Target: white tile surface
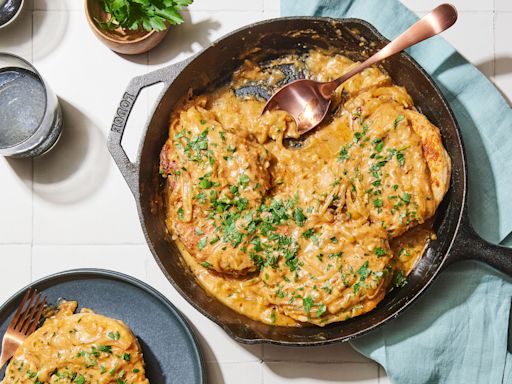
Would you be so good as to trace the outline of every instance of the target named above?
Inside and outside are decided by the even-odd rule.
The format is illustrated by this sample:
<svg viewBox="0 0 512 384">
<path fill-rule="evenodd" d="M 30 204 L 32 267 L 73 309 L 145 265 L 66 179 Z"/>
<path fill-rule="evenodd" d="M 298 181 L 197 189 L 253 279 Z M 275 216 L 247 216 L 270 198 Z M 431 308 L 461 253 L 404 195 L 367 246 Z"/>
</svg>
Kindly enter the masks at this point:
<svg viewBox="0 0 512 384">
<path fill-rule="evenodd" d="M 264 4 L 263 7 L 265 11 L 280 11 L 280 0 L 264 0 Z"/>
<path fill-rule="evenodd" d="M 261 11 L 263 8 L 263 0 L 252 0 L 248 1 L 234 0 L 194 0 L 193 4 L 188 8 L 192 11 L 202 11 L 206 10 L 211 11 L 227 10 L 234 11 L 253 11 L 257 10 Z"/>
<path fill-rule="evenodd" d="M 512 11 L 512 1 L 508 0 L 494 0 L 495 2 L 495 7 L 496 11 Z"/>
<path fill-rule="evenodd" d="M 317 362 L 329 363 L 342 362 L 348 362 L 367 363 L 372 362 L 357 352 L 347 343 L 342 343 L 340 344 L 334 344 L 326 346 L 306 348 L 300 348 L 286 347 L 271 345 L 264 345 L 264 361 L 272 361 Z"/>
<path fill-rule="evenodd" d="M 181 61 L 193 54 L 208 46 L 217 39 L 234 30 L 245 25 L 265 19 L 265 15 L 262 9 L 258 11 L 247 11 L 241 12 L 217 10 L 211 11 L 189 11 L 182 13 L 187 23 L 174 27 L 169 33 L 165 40 L 157 47 L 149 53 L 149 65 L 156 67 Z M 238 2 L 237 4 L 245 4 L 245 2 Z"/>
<path fill-rule="evenodd" d="M 317 363 L 270 362 L 263 365 L 263 383 L 268 384 L 282 384 L 292 382 L 295 384 L 324 383 L 341 382 L 345 384 L 369 384 L 378 382 L 378 366 L 374 363 L 339 363 L 335 364 L 329 363 L 325 364 Z"/>
<path fill-rule="evenodd" d="M 493 30 L 494 16 L 493 12 L 469 12 L 461 11 L 457 23 L 442 35 L 463 54 L 468 60 L 476 65 L 485 75 L 489 77 L 493 75 L 494 65 L 494 41 Z"/>
<path fill-rule="evenodd" d="M 463 11 L 492 11 L 494 8 L 494 0 L 452 0 L 448 2 L 456 6 L 458 10 Z M 399 0 L 409 8 L 414 11 L 429 11 L 444 2 L 437 0 Z M 500 0 L 506 2 L 510 0 Z"/>
<path fill-rule="evenodd" d="M 137 246 L 109 245 L 111 246 L 92 245 L 56 246 L 35 245 L 32 250 L 32 279 L 35 280 L 56 272 L 80 268 L 96 268 L 113 270 L 133 276 L 140 279 L 145 279 L 146 276 L 145 269 L 146 262 L 150 255 L 149 251 L 145 245 Z"/>
<path fill-rule="evenodd" d="M 139 56 L 129 60 L 112 52 L 99 43 L 89 28 L 82 12 L 44 11 L 34 11 L 34 58 L 35 64 L 60 98 L 64 114 L 64 127 L 62 139 L 52 152 L 34 161 L 34 243 L 42 244 L 103 243 L 144 243 L 138 221 L 133 198 L 109 154 L 106 145 L 106 137 L 118 102 L 130 78 L 146 71 L 146 57 Z M 141 126 L 145 120 L 142 116 L 133 116 L 129 119 Z"/>
<path fill-rule="evenodd" d="M 24 12 L 14 24 L 0 31 L 0 51 L 13 52 L 33 61 L 61 99 L 65 118 L 65 128 L 61 143 L 49 154 L 34 161 L 0 159 L 0 261 L 4 267 L 15 272 L 0 281 L 0 305 L 13 293 L 34 279 L 66 269 L 84 267 L 107 268 L 130 274 L 145 281 L 160 291 L 174 303 L 194 325 L 204 352 L 210 382 L 214 384 L 323 383 L 390 383 L 385 371 L 356 352 L 348 344 L 306 349 L 296 349 L 271 346 L 246 346 L 236 343 L 214 323 L 199 313 L 171 286 L 158 267 L 144 242 L 132 196 L 106 149 L 106 138 L 116 106 L 130 78 L 183 59 L 199 51 L 224 34 L 249 23 L 279 16 L 279 0 L 197 0 L 184 14 L 186 24 L 172 28 L 163 44 L 149 54 L 123 58 L 101 45 L 89 29 L 84 16 L 82 0 L 28 0 Z M 493 79 L 502 92 L 512 99 L 512 0 L 452 0 L 460 11 L 460 20 L 454 28 L 446 33 L 446 38 L 467 57 Z M 130 119 L 124 142 L 131 155 L 135 155 L 140 133 L 156 91 L 151 89 L 138 100 L 137 111 Z M 440 2 L 434 0 L 402 0 L 405 4 L 421 16 Z"/>
<path fill-rule="evenodd" d="M 30 245 L 0 245 L 0 261 L 5 269 L 2 268 L 2 277 L 0 280 L 0 305 L 4 303 L 10 296 L 30 283 L 31 279 L 31 249 Z"/>
<path fill-rule="evenodd" d="M 497 13 L 495 21 L 495 73 L 494 80 L 497 86 L 508 99 L 509 103 L 512 103 L 512 43 L 511 39 L 512 33 L 512 13 Z M 512 4 L 512 0 L 510 0 L 509 4 Z"/>
<path fill-rule="evenodd" d="M 242 383 L 245 384 L 261 384 L 263 379 L 262 372 L 262 364 L 259 362 L 254 362 L 250 363 L 208 363 L 207 368 L 208 384 L 215 384 Z"/>
<path fill-rule="evenodd" d="M 1 51 L 18 55 L 30 61 L 32 60 L 32 44 L 31 40 L 32 32 L 32 11 L 24 8 L 17 19 L 0 31 L 0 43 Z"/>
<path fill-rule="evenodd" d="M 85 0 L 33 0 L 33 6 L 35 10 L 62 10 L 66 11 L 71 10 L 82 10 L 84 7 Z"/>
<path fill-rule="evenodd" d="M 32 184 L 31 180 L 32 176 L 32 164 L 31 160 L 21 159 L 12 159 L 0 158 L 0 183 L 2 190 L 0 197 L 0 231 L 0 244 L 11 243 L 32 243 Z"/>
</svg>

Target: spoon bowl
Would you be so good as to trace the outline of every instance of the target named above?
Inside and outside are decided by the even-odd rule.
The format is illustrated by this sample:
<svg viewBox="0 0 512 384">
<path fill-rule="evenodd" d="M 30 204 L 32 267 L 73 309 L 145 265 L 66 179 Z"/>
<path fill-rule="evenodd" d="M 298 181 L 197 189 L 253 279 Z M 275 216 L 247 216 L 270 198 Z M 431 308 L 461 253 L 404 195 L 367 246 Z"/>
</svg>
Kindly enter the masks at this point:
<svg viewBox="0 0 512 384">
<path fill-rule="evenodd" d="M 338 87 L 353 76 L 376 63 L 381 61 L 409 47 L 438 34 L 452 26 L 457 21 L 457 10 L 452 4 L 443 4 L 437 7 L 368 59 L 340 77 L 328 82 L 320 82 L 308 79 L 294 81 L 285 85 L 272 95 L 263 108 L 262 114 L 268 111 L 277 110 L 283 110 L 289 113 L 295 120 L 298 134 L 301 135 L 318 126 L 326 116 L 331 102 L 332 96 Z"/>
</svg>

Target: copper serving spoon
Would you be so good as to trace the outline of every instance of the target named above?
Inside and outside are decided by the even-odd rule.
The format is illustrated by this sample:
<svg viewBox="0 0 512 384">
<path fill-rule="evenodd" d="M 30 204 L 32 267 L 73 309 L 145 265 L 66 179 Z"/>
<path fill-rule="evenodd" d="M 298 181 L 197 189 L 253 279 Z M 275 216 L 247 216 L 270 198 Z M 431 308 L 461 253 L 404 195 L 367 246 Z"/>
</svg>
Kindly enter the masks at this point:
<svg viewBox="0 0 512 384">
<path fill-rule="evenodd" d="M 297 125 L 297 131 L 301 135 L 316 127 L 325 117 L 331 103 L 331 98 L 336 89 L 348 79 L 372 65 L 389 57 L 409 47 L 438 34 L 452 26 L 457 21 L 457 10 L 453 5 L 443 4 L 437 7 L 376 53 L 365 61 L 342 76 L 330 82 L 321 82 L 305 79 L 293 81 L 279 89 L 267 102 L 263 110 L 262 114 L 268 111 L 279 109 L 286 111 L 293 116 Z"/>
</svg>

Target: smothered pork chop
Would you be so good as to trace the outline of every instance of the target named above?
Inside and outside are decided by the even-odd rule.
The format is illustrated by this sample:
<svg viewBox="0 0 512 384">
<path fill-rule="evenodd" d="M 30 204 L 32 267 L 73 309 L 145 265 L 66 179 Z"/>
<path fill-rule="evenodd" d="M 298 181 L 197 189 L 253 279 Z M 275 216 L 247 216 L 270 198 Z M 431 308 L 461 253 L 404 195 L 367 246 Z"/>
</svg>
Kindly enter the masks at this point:
<svg viewBox="0 0 512 384">
<path fill-rule="evenodd" d="M 299 78 L 330 80 L 348 71 L 355 63 L 338 54 L 317 50 L 301 56 L 290 55 L 265 63 L 245 62 L 233 76 L 231 83 L 215 91 L 186 99 L 172 115 L 168 139 L 161 152 L 160 172 L 166 180 L 167 226 L 180 247 L 183 257 L 201 285 L 226 305 L 252 318 L 270 324 L 294 326 L 310 323 L 321 325 L 353 317 L 372 310 L 392 286 L 405 284 L 405 277 L 420 257 L 432 233 L 429 219 L 434 215 L 449 186 L 450 160 L 442 144 L 440 131 L 416 110 L 405 88 L 394 85 L 389 77 L 377 68 L 370 68 L 355 76 L 337 90 L 329 117 L 319 128 L 302 140 L 289 140 L 284 138 L 297 137 L 295 124 L 290 116 L 282 111 L 269 112 L 259 117 L 265 101 L 279 86 Z"/>
<path fill-rule="evenodd" d="M 82 384 L 150 384 L 145 376 L 144 363 L 139 343 L 131 331 L 122 321 L 96 314 L 84 308 L 80 313 L 74 314 L 78 303 L 74 301 L 65 301 L 60 303 L 57 312 L 48 316 L 43 325 L 27 338 L 17 350 L 7 368 L 5 377 L 1 384 L 67 383 Z"/>
</svg>

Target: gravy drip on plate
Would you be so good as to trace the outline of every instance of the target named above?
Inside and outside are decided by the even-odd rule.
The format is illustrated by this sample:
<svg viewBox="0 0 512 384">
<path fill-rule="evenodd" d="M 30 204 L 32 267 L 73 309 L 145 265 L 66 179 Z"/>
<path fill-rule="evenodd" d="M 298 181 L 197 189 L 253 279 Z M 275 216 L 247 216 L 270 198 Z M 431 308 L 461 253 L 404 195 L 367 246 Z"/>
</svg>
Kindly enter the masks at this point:
<svg viewBox="0 0 512 384">
<path fill-rule="evenodd" d="M 336 92 L 329 118 L 304 140 L 287 143 L 285 137 L 296 136 L 296 127 L 291 117 L 283 111 L 274 111 L 259 117 L 266 98 L 279 86 L 302 77 L 328 81 L 348 71 L 355 63 L 341 55 L 315 49 L 302 56 L 289 55 L 266 63 L 245 62 L 233 76 L 231 83 L 211 93 L 188 98 L 172 115 L 168 139 L 161 152 L 160 172 L 167 181 L 166 193 L 167 227 L 180 247 L 184 259 L 201 285 L 224 304 L 249 317 L 269 324 L 295 326 L 311 323 L 321 326 L 333 322 L 345 320 L 372 310 L 392 287 L 405 284 L 405 278 L 421 255 L 432 233 L 429 219 L 433 216 L 449 185 L 450 161 L 442 145 L 439 129 L 415 110 L 412 99 L 403 87 L 394 85 L 389 77 L 377 68 L 370 68 L 350 79 Z"/>
</svg>

